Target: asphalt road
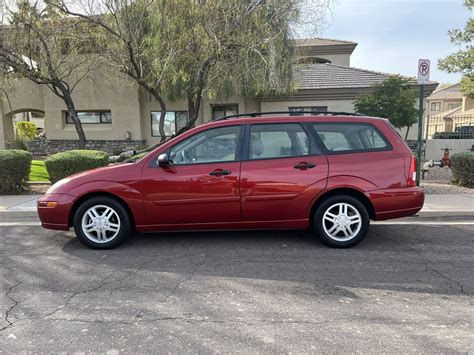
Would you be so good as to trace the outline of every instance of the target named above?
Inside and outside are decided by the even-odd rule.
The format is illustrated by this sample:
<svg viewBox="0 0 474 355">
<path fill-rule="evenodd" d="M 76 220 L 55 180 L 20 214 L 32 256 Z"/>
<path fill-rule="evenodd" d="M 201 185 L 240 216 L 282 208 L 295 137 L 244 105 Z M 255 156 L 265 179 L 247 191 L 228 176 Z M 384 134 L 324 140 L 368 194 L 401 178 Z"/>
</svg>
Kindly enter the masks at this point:
<svg viewBox="0 0 474 355">
<path fill-rule="evenodd" d="M 70 351 L 119 353 L 156 352 L 188 353 L 231 352 L 259 353 L 293 352 L 470 352 L 474 352 L 474 226 L 400 225 L 373 225 L 368 236 L 358 247 L 347 250 L 330 249 L 299 232 L 185 233 L 138 236 L 121 247 L 110 251 L 94 251 L 81 246 L 70 233 L 47 231 L 35 226 L 0 227 L 0 311 L 3 315 L 0 325 L 0 353 Z"/>
</svg>

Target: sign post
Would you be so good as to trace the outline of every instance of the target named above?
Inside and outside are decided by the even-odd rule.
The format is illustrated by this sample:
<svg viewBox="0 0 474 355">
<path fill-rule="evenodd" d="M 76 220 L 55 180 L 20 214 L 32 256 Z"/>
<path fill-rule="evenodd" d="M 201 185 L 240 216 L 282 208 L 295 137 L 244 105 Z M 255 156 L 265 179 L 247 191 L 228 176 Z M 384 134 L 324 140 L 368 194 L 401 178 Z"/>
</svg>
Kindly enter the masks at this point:
<svg viewBox="0 0 474 355">
<path fill-rule="evenodd" d="M 419 110 L 418 131 L 417 154 L 416 185 L 420 186 L 421 171 L 422 153 L 422 148 L 423 140 L 422 142 L 423 128 L 423 122 L 424 90 L 424 85 L 429 82 L 430 74 L 430 61 L 426 59 L 420 59 L 418 63 L 418 82 L 420 87 L 419 104 Z"/>
</svg>

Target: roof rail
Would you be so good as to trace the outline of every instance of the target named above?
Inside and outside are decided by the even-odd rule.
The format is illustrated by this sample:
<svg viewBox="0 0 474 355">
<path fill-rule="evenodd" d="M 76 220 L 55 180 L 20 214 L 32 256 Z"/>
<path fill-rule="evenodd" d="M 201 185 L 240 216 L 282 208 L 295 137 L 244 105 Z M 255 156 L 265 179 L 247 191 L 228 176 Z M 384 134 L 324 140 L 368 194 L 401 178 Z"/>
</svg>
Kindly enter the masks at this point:
<svg viewBox="0 0 474 355">
<path fill-rule="evenodd" d="M 307 114 L 314 116 L 358 116 L 362 117 L 366 115 L 356 113 L 342 112 L 336 112 L 330 111 L 322 112 L 300 111 L 274 111 L 272 112 L 254 112 L 242 114 L 231 115 L 219 118 L 214 119 L 211 121 L 218 121 L 225 120 L 233 118 L 248 117 L 259 117 L 265 115 L 291 114 L 294 116 L 303 116 Z"/>
</svg>

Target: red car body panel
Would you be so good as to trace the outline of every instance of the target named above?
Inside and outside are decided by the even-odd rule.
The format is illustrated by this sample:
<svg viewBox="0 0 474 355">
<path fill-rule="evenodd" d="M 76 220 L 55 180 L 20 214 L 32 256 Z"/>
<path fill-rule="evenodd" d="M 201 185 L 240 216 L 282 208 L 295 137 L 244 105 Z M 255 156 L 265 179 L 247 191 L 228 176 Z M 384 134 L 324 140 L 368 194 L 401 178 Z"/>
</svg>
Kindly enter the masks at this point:
<svg viewBox="0 0 474 355">
<path fill-rule="evenodd" d="M 140 188 L 143 198 L 148 224 L 158 226 L 166 220 L 166 224 L 178 224 L 199 223 L 204 221 L 208 223 L 235 222 L 241 222 L 240 199 L 240 162 L 215 163 L 177 166 L 171 166 L 163 168 L 156 166 L 145 166 L 143 170 L 142 181 Z M 223 169 L 231 171 L 231 175 L 221 176 L 212 176 L 208 174 L 217 169 Z"/>
<path fill-rule="evenodd" d="M 328 166 L 326 156 L 306 156 L 281 159 L 272 159 L 249 161 L 242 162 L 241 185 L 241 195 L 242 217 L 243 221 L 268 221 L 275 220 L 280 221 L 306 219 L 306 212 L 313 199 L 325 189 L 327 182 Z M 304 162 L 316 164 L 315 168 L 307 169 L 295 169 L 294 165 Z"/>
<path fill-rule="evenodd" d="M 96 194 L 108 194 L 122 201 L 130 210 L 137 231 L 217 230 L 248 229 L 303 229 L 309 226 L 311 211 L 321 197 L 341 189 L 350 190 L 365 196 L 371 205 L 376 220 L 404 217 L 415 214 L 423 207 L 424 193 L 419 187 L 408 187 L 407 182 L 412 154 L 401 138 L 389 125 L 386 120 L 376 118 L 344 116 L 336 117 L 315 116 L 308 117 L 246 118 L 208 123 L 191 130 L 164 144 L 137 163 L 117 165 L 84 172 L 67 178 L 51 188 L 49 193 L 38 200 L 38 212 L 44 228 L 69 230 L 75 210 L 83 199 Z M 390 143 L 391 150 L 380 151 L 321 154 L 294 157 L 183 165 L 160 167 L 154 164 L 159 154 L 166 152 L 177 143 L 190 136 L 210 128 L 233 125 L 248 125 L 260 123 L 311 122 L 355 122 L 374 125 Z M 208 174 L 217 169 L 230 170 L 230 175 L 212 176 Z M 303 162 L 314 164 L 315 168 L 295 169 L 295 165 Z M 58 203 L 56 207 L 46 207 L 49 201 Z"/>
</svg>

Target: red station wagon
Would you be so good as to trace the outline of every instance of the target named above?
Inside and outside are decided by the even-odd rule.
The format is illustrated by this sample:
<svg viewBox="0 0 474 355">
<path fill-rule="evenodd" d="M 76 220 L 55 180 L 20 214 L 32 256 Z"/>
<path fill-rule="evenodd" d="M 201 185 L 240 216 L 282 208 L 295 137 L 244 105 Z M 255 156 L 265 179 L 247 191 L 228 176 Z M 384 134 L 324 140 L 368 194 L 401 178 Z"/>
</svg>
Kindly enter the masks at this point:
<svg viewBox="0 0 474 355">
<path fill-rule="evenodd" d="M 415 159 L 407 145 L 386 119 L 340 113 L 306 116 L 283 116 L 279 113 L 267 118 L 259 113 L 257 118 L 250 115 L 231 116 L 199 126 L 167 142 L 137 162 L 106 167 L 80 173 L 62 180 L 52 186 L 38 202 L 38 212 L 44 228 L 68 231 L 72 225 L 79 240 L 88 247 L 104 249 L 116 247 L 134 231 L 143 232 L 205 230 L 308 229 L 331 247 L 350 247 L 360 242 L 368 232 L 370 220 L 383 220 L 414 215 L 422 208 L 424 201 L 423 190 L 415 185 Z"/>
</svg>

